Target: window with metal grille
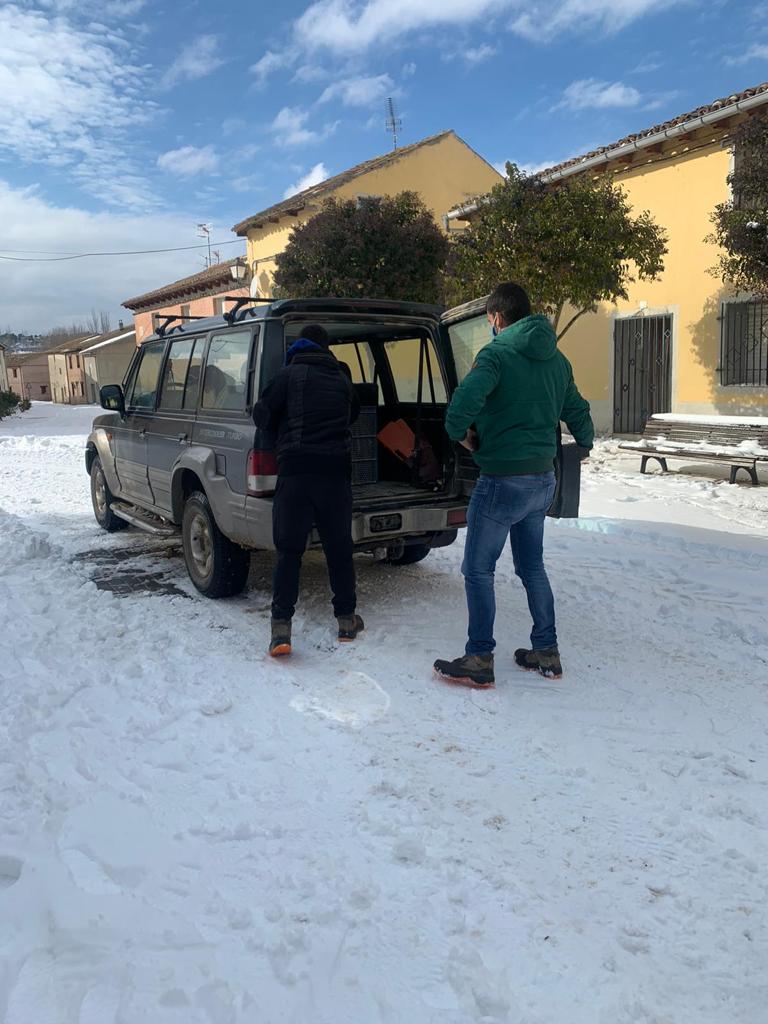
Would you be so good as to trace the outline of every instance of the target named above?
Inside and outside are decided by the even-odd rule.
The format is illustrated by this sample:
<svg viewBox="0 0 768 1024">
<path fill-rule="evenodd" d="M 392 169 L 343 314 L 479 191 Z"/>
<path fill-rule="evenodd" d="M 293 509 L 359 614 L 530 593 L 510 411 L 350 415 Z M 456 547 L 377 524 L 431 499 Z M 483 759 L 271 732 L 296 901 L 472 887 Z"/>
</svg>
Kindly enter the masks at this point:
<svg viewBox="0 0 768 1024">
<path fill-rule="evenodd" d="M 723 304 L 721 320 L 721 385 L 726 386 L 768 386 L 768 302 L 759 300 Z"/>
</svg>

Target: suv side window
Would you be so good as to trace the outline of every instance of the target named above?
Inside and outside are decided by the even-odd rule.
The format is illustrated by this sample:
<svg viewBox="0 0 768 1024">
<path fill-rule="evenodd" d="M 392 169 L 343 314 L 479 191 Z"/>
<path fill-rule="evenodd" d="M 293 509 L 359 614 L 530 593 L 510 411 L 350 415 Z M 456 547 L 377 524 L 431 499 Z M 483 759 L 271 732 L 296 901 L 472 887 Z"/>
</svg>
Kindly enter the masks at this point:
<svg viewBox="0 0 768 1024">
<path fill-rule="evenodd" d="M 143 348 L 134 381 L 131 394 L 127 402 L 128 407 L 142 409 L 154 409 L 161 363 L 165 347 L 165 341 L 158 341 L 146 344 Z"/>
<path fill-rule="evenodd" d="M 195 343 L 187 372 L 183 403 L 183 410 L 188 411 L 194 411 L 197 406 L 200 385 L 203 355 L 205 347 L 205 338 L 197 338 Z"/>
<path fill-rule="evenodd" d="M 203 339 L 185 338 L 175 341 L 171 344 L 164 372 L 159 405 L 160 410 L 178 410 L 195 407 L 198 387 Z M 198 354 L 195 362 L 194 355 L 196 350 Z"/>
<path fill-rule="evenodd" d="M 202 400 L 202 408 L 232 411 L 244 411 L 246 406 L 251 331 L 247 330 L 211 336 L 206 362 Z"/>
</svg>

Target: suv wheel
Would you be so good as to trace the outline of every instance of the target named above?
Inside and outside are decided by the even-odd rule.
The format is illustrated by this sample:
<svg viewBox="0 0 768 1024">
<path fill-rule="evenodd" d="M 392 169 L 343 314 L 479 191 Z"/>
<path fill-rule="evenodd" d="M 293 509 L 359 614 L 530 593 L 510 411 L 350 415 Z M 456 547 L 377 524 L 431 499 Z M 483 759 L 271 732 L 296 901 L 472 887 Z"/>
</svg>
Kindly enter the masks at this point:
<svg viewBox="0 0 768 1024">
<path fill-rule="evenodd" d="M 427 544 L 416 544 L 405 546 L 401 554 L 386 559 L 387 564 L 402 566 L 414 564 L 423 560 L 430 553 L 431 547 Z"/>
<path fill-rule="evenodd" d="M 217 527 L 207 496 L 201 492 L 195 492 L 188 497 L 184 507 L 182 523 L 182 537 L 184 557 L 189 575 L 197 590 L 209 598 L 220 598 L 240 594 L 246 585 L 250 564 L 250 553 L 227 538 Z"/>
<path fill-rule="evenodd" d="M 107 532 L 114 532 L 128 528 L 128 522 L 118 517 L 112 512 L 111 507 L 113 496 L 108 486 L 100 459 L 97 455 L 93 460 L 90 472 L 90 482 L 92 503 L 95 517 L 99 525 Z"/>
</svg>

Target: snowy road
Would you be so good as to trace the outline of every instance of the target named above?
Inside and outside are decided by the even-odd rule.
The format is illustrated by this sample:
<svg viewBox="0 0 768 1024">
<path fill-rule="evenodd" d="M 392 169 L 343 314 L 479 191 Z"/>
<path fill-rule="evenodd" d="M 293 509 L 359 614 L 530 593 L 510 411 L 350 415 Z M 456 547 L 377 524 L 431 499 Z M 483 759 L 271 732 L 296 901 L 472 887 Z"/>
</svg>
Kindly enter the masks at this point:
<svg viewBox="0 0 768 1024">
<path fill-rule="evenodd" d="M 433 658 L 460 653 L 465 625 L 459 546 L 437 552 L 421 565 L 397 570 L 359 560 L 361 608 L 369 627 L 359 644 L 339 649 L 333 642 L 322 563 L 308 559 L 295 659 L 279 666 L 266 660 L 270 558 L 256 555 L 248 593 L 229 602 L 206 602 L 188 584 L 176 545 L 136 533 L 102 534 L 93 520 L 81 454 L 91 410 L 35 405 L 29 414 L 0 424 L 0 676 L 0 1021 L 13 1024 L 746 1024 L 765 1019 L 768 885 L 768 618 L 768 488 L 731 487 L 716 477 L 639 478 L 636 458 L 616 455 L 614 443 L 602 444 L 587 468 L 581 521 L 548 527 L 548 562 L 558 598 L 565 680 L 553 684 L 515 671 L 511 652 L 527 638 L 527 609 L 507 555 L 499 566 L 498 688 L 483 694 L 443 685 L 430 678 Z"/>
</svg>

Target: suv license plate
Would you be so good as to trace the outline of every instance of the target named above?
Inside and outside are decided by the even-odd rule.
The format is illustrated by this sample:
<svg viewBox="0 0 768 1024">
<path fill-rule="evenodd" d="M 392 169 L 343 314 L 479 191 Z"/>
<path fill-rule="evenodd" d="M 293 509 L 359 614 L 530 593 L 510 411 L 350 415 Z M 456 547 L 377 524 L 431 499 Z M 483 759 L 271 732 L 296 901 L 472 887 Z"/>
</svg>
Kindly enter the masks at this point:
<svg viewBox="0 0 768 1024">
<path fill-rule="evenodd" d="M 399 514 L 372 516 L 369 522 L 371 533 L 395 532 L 402 528 L 402 516 Z"/>
</svg>

